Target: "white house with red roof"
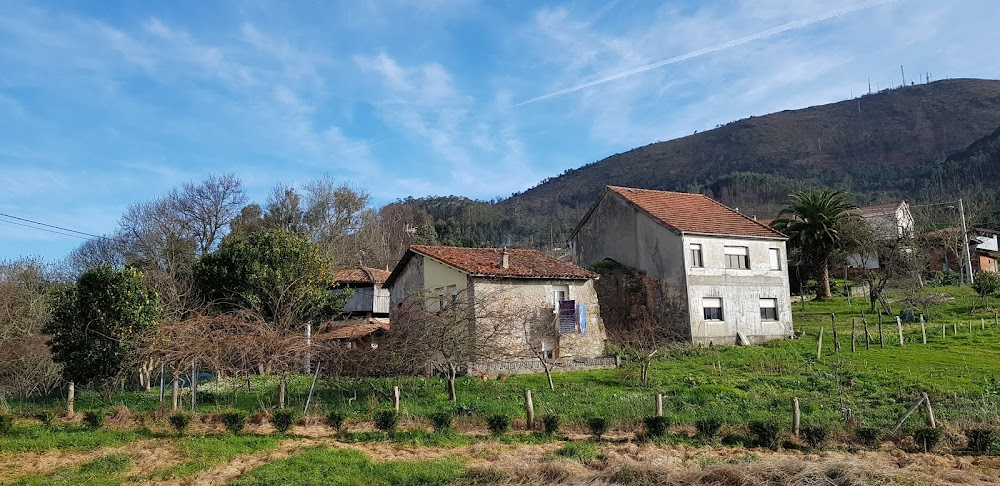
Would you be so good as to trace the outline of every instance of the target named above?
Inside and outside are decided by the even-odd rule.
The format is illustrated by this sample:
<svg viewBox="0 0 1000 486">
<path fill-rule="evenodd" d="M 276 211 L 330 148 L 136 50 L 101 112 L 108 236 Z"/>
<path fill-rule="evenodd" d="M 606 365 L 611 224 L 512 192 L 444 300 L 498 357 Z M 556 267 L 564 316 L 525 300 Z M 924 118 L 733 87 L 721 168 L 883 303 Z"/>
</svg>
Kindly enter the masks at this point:
<svg viewBox="0 0 1000 486">
<path fill-rule="evenodd" d="M 658 282 L 659 295 L 655 298 L 656 316 L 668 332 L 697 344 L 747 344 L 793 336 L 785 235 L 704 195 L 612 186 L 607 186 L 597 201 L 572 233 L 570 242 L 576 263 L 588 265 L 608 259 L 644 273 Z"/>
<path fill-rule="evenodd" d="M 417 302 L 422 308 L 432 312 L 444 311 L 457 304 L 467 311 L 476 306 L 475 325 L 485 329 L 492 326 L 484 321 L 506 320 L 512 323 L 502 340 L 507 344 L 506 363 L 481 365 L 486 371 L 507 372 L 530 371 L 538 365 L 538 352 L 560 365 L 585 362 L 604 355 L 605 333 L 594 283 L 599 276 L 572 263 L 554 258 L 535 250 L 496 248 L 468 248 L 412 245 L 383 284 L 390 289 L 390 321 L 395 330 L 397 326 L 394 313 L 399 311 L 405 303 Z M 489 311 L 480 313 L 479 305 L 487 306 Z"/>
</svg>

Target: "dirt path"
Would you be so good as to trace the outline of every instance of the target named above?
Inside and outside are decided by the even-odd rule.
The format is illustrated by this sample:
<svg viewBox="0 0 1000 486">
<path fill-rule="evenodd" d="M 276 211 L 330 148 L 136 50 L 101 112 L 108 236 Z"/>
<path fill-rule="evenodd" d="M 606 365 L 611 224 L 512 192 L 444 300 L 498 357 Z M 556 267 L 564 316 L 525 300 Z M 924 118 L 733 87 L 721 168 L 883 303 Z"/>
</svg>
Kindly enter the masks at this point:
<svg viewBox="0 0 1000 486">
<path fill-rule="evenodd" d="M 87 452 L 52 450 L 41 452 L 29 452 L 6 454 L 0 454 L 0 484 L 21 477 L 31 475 L 45 475 L 50 474 L 61 468 L 86 463 L 111 454 L 120 453 L 129 455 L 134 460 L 134 466 L 128 474 L 140 476 L 180 463 L 183 456 L 166 439 L 146 439 L 115 447 L 103 448 Z"/>
</svg>

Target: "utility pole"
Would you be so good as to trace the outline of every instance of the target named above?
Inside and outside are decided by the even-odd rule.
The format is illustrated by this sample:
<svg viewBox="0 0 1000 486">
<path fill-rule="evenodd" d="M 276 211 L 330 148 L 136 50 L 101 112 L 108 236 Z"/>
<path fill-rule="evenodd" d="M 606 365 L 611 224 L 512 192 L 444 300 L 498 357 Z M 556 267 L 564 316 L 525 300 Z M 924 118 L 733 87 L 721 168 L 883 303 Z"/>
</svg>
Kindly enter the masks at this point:
<svg viewBox="0 0 1000 486">
<path fill-rule="evenodd" d="M 958 208 L 960 215 L 962 238 L 962 242 L 964 251 L 964 255 L 966 263 L 966 272 L 968 276 L 968 283 L 973 285 L 973 273 L 971 260 L 971 256 L 967 239 L 968 235 L 966 223 L 966 218 L 964 212 L 964 207 L 962 198 L 958 198 Z"/>
</svg>

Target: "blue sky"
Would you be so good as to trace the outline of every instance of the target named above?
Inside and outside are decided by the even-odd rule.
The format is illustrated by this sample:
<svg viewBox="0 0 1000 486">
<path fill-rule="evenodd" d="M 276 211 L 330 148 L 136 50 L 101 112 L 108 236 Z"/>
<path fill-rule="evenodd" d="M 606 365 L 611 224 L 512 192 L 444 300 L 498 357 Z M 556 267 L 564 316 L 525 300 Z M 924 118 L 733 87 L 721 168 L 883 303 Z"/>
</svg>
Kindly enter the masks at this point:
<svg viewBox="0 0 1000 486">
<path fill-rule="evenodd" d="M 569 169 L 645 144 L 691 134 L 738 118 L 836 101 L 867 91 L 869 76 L 873 87 L 900 84 L 900 64 L 911 77 L 1000 77 L 1000 11 L 992 0 L 800 1 L 641 1 L 544 3 L 532 1 L 202 1 L 141 2 L 89 1 L 29 2 L 5 0 L 0 11 L 0 212 L 95 234 L 109 233 L 128 204 L 159 196 L 186 181 L 198 181 L 211 173 L 234 172 L 246 183 L 250 196 L 260 202 L 276 183 L 299 184 L 328 174 L 368 191 L 379 204 L 405 196 L 456 195 L 487 199 L 507 196 Z M 50 259 L 60 258 L 83 241 L 0 222 L 0 259 L 34 254 Z"/>
</svg>

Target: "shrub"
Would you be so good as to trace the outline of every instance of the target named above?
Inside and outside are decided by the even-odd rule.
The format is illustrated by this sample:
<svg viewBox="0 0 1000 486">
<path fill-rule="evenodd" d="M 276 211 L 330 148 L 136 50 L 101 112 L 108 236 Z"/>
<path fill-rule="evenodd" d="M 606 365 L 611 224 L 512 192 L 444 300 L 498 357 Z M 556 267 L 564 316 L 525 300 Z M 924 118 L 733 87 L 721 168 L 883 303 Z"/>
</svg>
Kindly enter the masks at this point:
<svg viewBox="0 0 1000 486">
<path fill-rule="evenodd" d="M 542 416 L 541 421 L 542 419 L 543 432 L 547 435 L 555 435 L 558 431 L 560 425 L 561 419 L 560 415 L 554 414 L 549 414 Z"/>
<path fill-rule="evenodd" d="M 587 419 L 586 424 L 592 436 L 597 440 L 601 440 L 602 436 L 610 429 L 610 421 L 603 417 L 592 417 Z"/>
<path fill-rule="evenodd" d="M 486 417 L 486 423 L 492 435 L 497 436 L 505 434 L 509 429 L 511 420 L 509 416 L 504 414 L 496 414 Z"/>
<path fill-rule="evenodd" d="M 338 431 L 342 428 L 345 421 L 346 417 L 344 413 L 339 411 L 331 411 L 326 414 L 326 421 L 327 425 L 336 431 Z"/>
<path fill-rule="evenodd" d="M 106 419 L 106 413 L 101 410 L 90 410 L 85 412 L 83 418 L 83 422 L 89 427 L 93 429 L 101 428 L 104 424 Z"/>
<path fill-rule="evenodd" d="M 666 435 L 668 427 L 670 426 L 670 420 L 664 416 L 649 416 L 644 418 L 644 423 L 647 434 L 651 437 L 662 437 Z"/>
<path fill-rule="evenodd" d="M 855 436 L 860 443 L 867 448 L 872 449 L 878 447 L 880 443 L 881 435 L 878 429 L 874 427 L 867 426 L 865 427 L 860 427 L 855 430 Z"/>
<path fill-rule="evenodd" d="M 429 418 L 435 431 L 440 433 L 451 429 L 453 420 L 453 414 L 449 411 L 442 411 L 444 410 L 432 413 Z"/>
<path fill-rule="evenodd" d="M 242 410 L 230 410 L 221 413 L 220 418 L 225 428 L 232 434 L 238 434 L 242 432 L 246 425 L 248 416 L 247 412 Z"/>
<path fill-rule="evenodd" d="M 12 429 L 14 421 L 14 416 L 7 414 L 0 414 L 0 435 L 4 435 L 8 433 Z"/>
<path fill-rule="evenodd" d="M 749 421 L 748 429 L 752 439 L 752 443 L 756 446 L 773 449 L 777 449 L 780 440 L 781 432 L 780 426 L 772 420 Z"/>
<path fill-rule="evenodd" d="M 297 418 L 295 411 L 288 409 L 280 409 L 273 412 L 271 420 L 272 425 L 278 433 L 287 433 L 295 423 Z"/>
<path fill-rule="evenodd" d="M 707 439 L 712 439 L 717 435 L 723 424 L 722 420 L 717 417 L 704 417 L 695 421 L 695 426 L 700 437 Z"/>
<path fill-rule="evenodd" d="M 806 444 L 811 448 L 821 448 L 825 443 L 829 433 L 829 429 L 826 425 L 811 425 L 803 427 L 801 431 L 801 435 Z"/>
<path fill-rule="evenodd" d="M 172 425 L 179 435 L 183 435 L 185 431 L 192 421 L 192 417 L 190 414 L 182 412 L 178 412 L 168 416 L 168 422 Z"/>
<path fill-rule="evenodd" d="M 980 453 L 985 453 L 989 451 L 995 440 L 995 433 L 993 429 L 988 428 L 965 429 L 965 433 L 968 443 L 968 448 L 973 451 Z"/>
<path fill-rule="evenodd" d="M 374 423 L 376 428 L 387 434 L 392 434 L 395 430 L 398 424 L 399 418 L 399 414 L 393 410 L 383 410 L 375 413 L 374 418 Z"/>
<path fill-rule="evenodd" d="M 55 413 L 50 410 L 43 410 L 35 413 L 34 417 L 42 423 L 47 426 L 51 426 L 55 419 Z"/>
<path fill-rule="evenodd" d="M 922 427 L 914 432 L 913 438 L 918 445 L 922 446 L 925 452 L 931 451 L 939 443 L 943 436 L 943 432 L 941 428 Z"/>
</svg>

